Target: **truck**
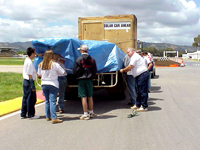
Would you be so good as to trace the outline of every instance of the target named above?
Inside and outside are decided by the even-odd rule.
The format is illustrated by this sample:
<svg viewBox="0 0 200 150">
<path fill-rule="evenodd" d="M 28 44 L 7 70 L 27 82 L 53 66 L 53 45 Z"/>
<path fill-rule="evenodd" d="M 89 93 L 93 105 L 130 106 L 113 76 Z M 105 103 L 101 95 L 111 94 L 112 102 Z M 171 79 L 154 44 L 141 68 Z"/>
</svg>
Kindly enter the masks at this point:
<svg viewBox="0 0 200 150">
<path fill-rule="evenodd" d="M 92 57 L 93 56 L 97 59 L 98 65 L 98 72 L 94 81 L 94 90 L 98 90 L 103 88 L 107 90 L 110 96 L 116 99 L 125 99 L 126 88 L 124 75 L 118 71 L 123 67 L 123 59 L 125 55 L 127 47 L 137 48 L 137 19 L 135 15 L 131 14 L 129 15 L 112 15 L 96 17 L 78 17 L 78 39 L 58 38 L 43 39 L 37 40 L 32 41 L 32 45 L 36 50 L 37 53 L 44 53 L 46 50 L 51 49 L 56 53 L 66 58 L 68 62 L 65 64 L 66 68 L 73 70 L 72 65 L 75 60 L 80 54 L 76 49 L 82 44 L 85 44 L 89 46 Z M 67 76 L 66 99 L 71 99 L 75 95 L 77 96 L 78 83 L 74 76 L 72 72 L 69 71 Z M 37 64 L 42 60 L 38 60 L 35 65 L 37 68 Z M 64 50 L 60 51 L 60 49 L 66 49 Z M 108 66 L 111 64 L 113 66 Z M 106 57 L 103 55 L 106 54 Z"/>
</svg>

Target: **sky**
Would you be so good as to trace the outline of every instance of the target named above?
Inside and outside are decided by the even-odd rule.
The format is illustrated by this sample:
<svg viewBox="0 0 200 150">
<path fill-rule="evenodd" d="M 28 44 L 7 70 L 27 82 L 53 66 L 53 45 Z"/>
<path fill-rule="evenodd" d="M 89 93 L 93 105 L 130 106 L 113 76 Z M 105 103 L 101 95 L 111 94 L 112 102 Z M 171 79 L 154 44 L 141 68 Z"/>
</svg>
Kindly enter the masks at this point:
<svg viewBox="0 0 200 150">
<path fill-rule="evenodd" d="M 200 33 L 200 0 L 47 0 L 0 0 L 0 42 L 7 42 L 11 43 L 16 42 L 24 42 L 42 38 L 57 37 L 61 37 L 78 38 L 78 17 L 104 16 L 111 15 L 134 14 L 137 18 L 137 39 L 141 41 L 153 43 L 168 43 L 178 45 L 186 45 L 191 46 L 193 42 L 193 38 L 198 36 Z"/>
</svg>

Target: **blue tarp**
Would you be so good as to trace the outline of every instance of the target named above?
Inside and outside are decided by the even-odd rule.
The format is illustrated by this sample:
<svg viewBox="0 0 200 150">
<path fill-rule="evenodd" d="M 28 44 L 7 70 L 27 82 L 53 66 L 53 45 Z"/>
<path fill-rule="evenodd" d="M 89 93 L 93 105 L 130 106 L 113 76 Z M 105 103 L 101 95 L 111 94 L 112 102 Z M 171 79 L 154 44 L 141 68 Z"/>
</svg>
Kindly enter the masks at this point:
<svg viewBox="0 0 200 150">
<path fill-rule="evenodd" d="M 123 64 L 123 59 L 125 55 L 125 54 L 122 50 L 118 48 L 116 44 L 102 41 L 86 40 L 81 41 L 81 40 L 74 38 L 46 38 L 42 39 L 34 40 L 33 39 L 32 44 L 35 49 L 37 54 L 44 53 L 46 50 L 51 49 L 55 54 L 59 54 L 62 56 L 66 58 L 65 64 L 65 68 L 73 70 L 74 63 L 77 58 L 81 55 L 79 50 L 77 50 L 82 44 L 86 44 L 89 48 L 89 49 L 88 53 L 96 60 L 97 68 L 97 72 L 100 73 L 114 71 L 120 70 L 122 68 Z M 42 60 L 42 57 L 36 57 L 34 61 L 34 65 L 37 71 L 38 65 Z M 73 72 L 67 70 L 68 74 L 72 74 Z"/>
</svg>

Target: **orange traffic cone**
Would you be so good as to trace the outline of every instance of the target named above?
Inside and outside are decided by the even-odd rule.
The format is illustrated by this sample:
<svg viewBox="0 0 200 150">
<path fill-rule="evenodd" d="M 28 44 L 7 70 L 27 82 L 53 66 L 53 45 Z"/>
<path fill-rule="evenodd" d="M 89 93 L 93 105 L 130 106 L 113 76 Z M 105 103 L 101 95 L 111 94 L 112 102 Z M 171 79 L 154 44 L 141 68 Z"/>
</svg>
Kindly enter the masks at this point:
<svg viewBox="0 0 200 150">
<path fill-rule="evenodd" d="M 182 60 L 180 66 L 183 67 L 185 66 L 183 59 Z"/>
</svg>

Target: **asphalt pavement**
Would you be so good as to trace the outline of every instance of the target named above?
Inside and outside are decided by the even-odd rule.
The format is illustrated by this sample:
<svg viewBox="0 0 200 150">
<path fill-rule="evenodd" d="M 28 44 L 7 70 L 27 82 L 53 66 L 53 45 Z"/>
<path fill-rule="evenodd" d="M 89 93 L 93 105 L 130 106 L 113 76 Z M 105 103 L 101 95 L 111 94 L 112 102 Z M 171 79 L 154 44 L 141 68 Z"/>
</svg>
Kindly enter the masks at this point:
<svg viewBox="0 0 200 150">
<path fill-rule="evenodd" d="M 9 72 L 22 73 L 23 71 L 23 65 L 0 65 L 0 72 Z"/>
<path fill-rule="evenodd" d="M 17 112 L 7 117 L 0 117 L 0 150 L 41 150 L 66 149 L 75 150 L 79 149 L 84 150 L 131 150 L 135 149 L 146 150 L 198 150 L 200 145 L 199 141 L 200 135 L 200 117 L 199 119 L 200 110 L 198 106 L 200 102 L 199 92 L 200 86 L 199 82 L 200 80 L 200 66 L 196 65 L 187 65 L 187 63 L 193 63 L 185 61 L 186 65 L 185 67 L 163 68 L 156 68 L 156 77 L 152 81 L 152 87 L 148 102 L 149 106 L 149 111 L 145 112 L 139 112 L 138 115 L 132 118 L 128 118 L 126 116 L 132 112 L 127 104 L 129 101 L 128 97 L 124 100 L 112 100 L 108 98 L 108 93 L 104 90 L 95 93 L 94 98 L 94 110 L 98 115 L 96 118 L 85 121 L 78 118 L 82 113 L 82 108 L 80 99 L 69 100 L 65 101 L 65 109 L 66 113 L 57 115 L 61 119 L 65 122 L 58 124 L 53 124 L 45 120 L 44 105 L 42 104 L 36 106 L 36 114 L 41 116 L 41 118 L 36 120 L 20 119 L 19 112 Z"/>
</svg>

